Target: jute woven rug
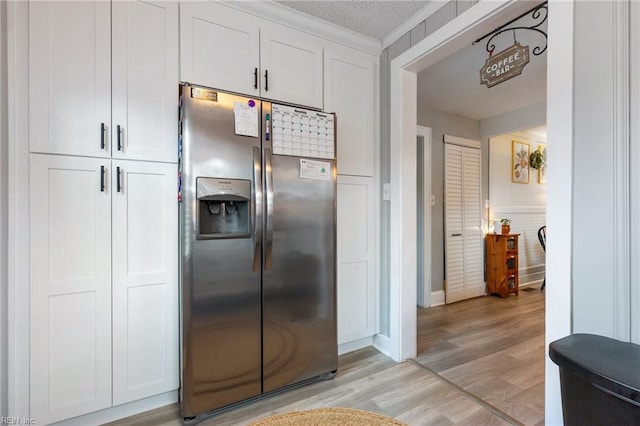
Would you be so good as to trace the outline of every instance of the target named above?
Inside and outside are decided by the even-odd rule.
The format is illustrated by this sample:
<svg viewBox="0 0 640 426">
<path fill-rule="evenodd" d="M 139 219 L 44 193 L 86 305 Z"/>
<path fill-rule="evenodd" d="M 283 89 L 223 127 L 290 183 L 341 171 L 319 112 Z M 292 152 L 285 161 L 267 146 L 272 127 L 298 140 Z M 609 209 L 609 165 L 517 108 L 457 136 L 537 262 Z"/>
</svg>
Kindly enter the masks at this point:
<svg viewBox="0 0 640 426">
<path fill-rule="evenodd" d="M 406 424 L 392 418 L 379 414 L 365 411 L 343 408 L 322 408 L 278 414 L 253 422 L 248 426 L 352 426 L 407 426 Z"/>
</svg>

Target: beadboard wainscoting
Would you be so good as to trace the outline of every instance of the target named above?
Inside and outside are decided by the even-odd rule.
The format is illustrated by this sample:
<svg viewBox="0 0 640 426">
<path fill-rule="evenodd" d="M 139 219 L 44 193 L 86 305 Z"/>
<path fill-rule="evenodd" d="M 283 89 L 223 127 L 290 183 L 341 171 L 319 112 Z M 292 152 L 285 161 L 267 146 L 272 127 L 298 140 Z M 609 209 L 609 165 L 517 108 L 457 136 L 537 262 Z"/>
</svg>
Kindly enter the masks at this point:
<svg viewBox="0 0 640 426">
<path fill-rule="evenodd" d="M 527 206 L 520 207 L 512 206 L 504 206 L 492 209 L 491 213 L 491 217 L 497 218 L 506 217 L 512 219 L 511 228 L 511 233 L 516 234 L 520 234 L 519 243 L 519 283 L 520 287 L 544 280 L 545 262 L 545 254 L 539 242 L 537 234 L 539 228 L 546 224 L 546 215 L 544 207 Z M 498 228 L 497 233 L 501 232 Z"/>
</svg>

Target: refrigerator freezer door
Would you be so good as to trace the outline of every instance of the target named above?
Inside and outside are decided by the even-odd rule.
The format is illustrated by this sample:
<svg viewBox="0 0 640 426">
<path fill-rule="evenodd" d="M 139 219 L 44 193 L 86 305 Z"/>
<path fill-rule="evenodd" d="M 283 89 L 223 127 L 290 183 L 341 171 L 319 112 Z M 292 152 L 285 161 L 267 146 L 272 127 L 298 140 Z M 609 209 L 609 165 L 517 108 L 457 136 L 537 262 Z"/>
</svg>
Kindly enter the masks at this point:
<svg viewBox="0 0 640 426">
<path fill-rule="evenodd" d="M 260 102 L 225 93 L 200 90 L 192 95 L 191 86 L 183 86 L 182 166 L 183 201 L 181 205 L 181 224 L 183 339 L 182 358 L 183 370 L 181 396 L 183 417 L 193 416 L 261 394 L 261 274 L 260 270 L 262 219 L 256 206 L 261 204 L 262 192 L 260 179 L 261 173 L 260 138 L 235 135 L 234 106 L 236 102 L 260 109 Z M 216 185 L 228 184 L 221 179 L 228 179 L 231 190 L 246 181 L 250 187 L 251 201 L 248 211 L 249 229 L 239 238 L 198 238 L 198 220 L 203 220 L 201 215 L 213 215 L 206 220 L 232 220 L 234 215 L 242 214 L 241 206 L 235 206 L 244 200 L 237 196 L 228 203 L 197 198 L 197 180 L 216 177 Z M 211 203 L 198 210 L 200 203 Z M 226 197 L 217 193 L 218 198 Z"/>
<path fill-rule="evenodd" d="M 330 161 L 330 180 L 300 179 L 300 158 L 272 155 L 267 147 L 264 151 L 267 177 L 266 195 L 267 211 L 273 210 L 271 218 L 268 213 L 264 223 L 272 227 L 265 230 L 265 269 L 263 277 L 263 359 L 263 391 L 267 392 L 336 370 L 337 366 L 336 297 L 335 199 L 336 193 L 335 162 Z"/>
</svg>

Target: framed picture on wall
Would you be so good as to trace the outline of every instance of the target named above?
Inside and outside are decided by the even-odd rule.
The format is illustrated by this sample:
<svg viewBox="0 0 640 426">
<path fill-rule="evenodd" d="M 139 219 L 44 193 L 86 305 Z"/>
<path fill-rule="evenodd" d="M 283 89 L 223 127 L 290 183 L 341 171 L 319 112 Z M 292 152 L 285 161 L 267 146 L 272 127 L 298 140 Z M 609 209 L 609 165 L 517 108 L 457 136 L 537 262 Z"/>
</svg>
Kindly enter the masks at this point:
<svg viewBox="0 0 640 426">
<path fill-rule="evenodd" d="M 546 165 L 542 165 L 538 171 L 538 183 L 541 184 L 545 184 L 547 183 L 546 170 Z"/>
<path fill-rule="evenodd" d="M 538 169 L 538 183 L 541 184 L 546 184 L 547 182 L 546 171 L 546 159 L 547 155 L 546 150 L 546 145 L 542 143 L 538 145 L 537 151 L 541 153 L 542 155 L 542 161 L 540 166 Z"/>
<path fill-rule="evenodd" d="M 511 169 L 512 173 L 512 182 L 528 184 L 529 182 L 529 175 L 530 169 L 529 165 L 530 147 L 529 143 L 512 140 L 512 165 Z"/>
</svg>

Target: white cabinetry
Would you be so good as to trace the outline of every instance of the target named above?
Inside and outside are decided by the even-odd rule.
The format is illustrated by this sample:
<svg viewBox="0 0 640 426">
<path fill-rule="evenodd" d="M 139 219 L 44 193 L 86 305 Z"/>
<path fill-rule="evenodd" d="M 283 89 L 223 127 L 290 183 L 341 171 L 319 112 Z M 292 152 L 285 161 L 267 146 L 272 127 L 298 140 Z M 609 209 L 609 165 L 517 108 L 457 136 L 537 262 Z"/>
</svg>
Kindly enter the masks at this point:
<svg viewBox="0 0 640 426">
<path fill-rule="evenodd" d="M 272 24 L 261 28 L 260 42 L 261 48 L 260 58 L 262 70 L 262 97 L 321 108 L 323 107 L 323 51 L 322 46 L 317 39 L 301 32 Z"/>
<path fill-rule="evenodd" d="M 338 316 L 338 343 L 342 344 L 371 336 L 377 332 L 377 321 L 376 252 L 376 240 L 375 194 L 373 180 L 339 175 L 337 183 L 337 260 Z"/>
<path fill-rule="evenodd" d="M 325 50 L 324 71 L 325 82 L 324 89 L 325 111 L 337 113 L 337 123 L 338 174 L 345 175 L 374 176 L 375 130 L 375 124 L 377 81 L 378 62 L 377 58 L 343 50 Z"/>
<path fill-rule="evenodd" d="M 337 195 L 338 253 L 337 277 L 338 297 L 338 340 L 340 344 L 346 344 L 371 337 L 378 332 L 378 317 L 377 262 L 378 232 L 377 217 L 378 195 L 375 176 L 375 152 L 378 146 L 375 117 L 378 88 L 378 58 L 352 49 L 348 49 L 341 46 L 332 46 L 324 51 L 324 90 L 325 110 L 337 114 L 337 135 L 338 185 Z"/>
<path fill-rule="evenodd" d="M 179 386 L 177 207 L 178 35 L 178 5 L 174 2 L 79 2 L 29 2 L 28 31 L 29 114 L 30 290 L 30 415 L 45 424 L 171 391 Z"/>
<path fill-rule="evenodd" d="M 221 5 L 187 1 L 180 4 L 180 80 L 190 83 L 250 95 L 259 96 L 260 69 L 259 56 L 259 24 L 257 18 Z"/>
<path fill-rule="evenodd" d="M 113 317 L 113 404 L 116 405 L 175 389 L 179 386 L 178 350 L 179 346 L 178 323 L 178 243 L 177 238 L 178 212 L 176 182 L 177 165 L 134 161 L 114 161 L 112 163 L 112 205 L 113 277 L 112 281 Z"/>
<path fill-rule="evenodd" d="M 106 136 L 101 135 L 101 126 L 109 127 L 111 120 L 111 5 L 105 1 L 85 2 L 32 1 L 29 5 L 29 143 L 31 152 L 42 152 L 109 157 L 109 151 L 100 144 Z"/>
<path fill-rule="evenodd" d="M 47 1 L 16 2 L 10 21 L 20 52 L 11 60 L 17 76 L 12 97 L 18 135 L 29 135 L 17 141 L 11 158 L 29 156 L 29 167 L 16 167 L 14 179 L 29 186 L 29 201 L 18 205 L 29 210 L 28 225 L 16 220 L 16 233 L 20 246 L 29 244 L 28 263 L 24 253 L 16 253 L 17 285 L 21 285 L 14 330 L 30 330 L 24 346 L 16 348 L 16 358 L 26 363 L 12 365 L 18 385 L 14 397 L 18 408 L 43 425 L 98 411 L 97 417 L 146 407 L 149 400 L 169 399 L 178 385 L 178 276 L 176 187 L 178 86 L 179 80 L 279 101 L 319 108 L 338 112 L 338 264 L 339 342 L 344 343 L 372 337 L 377 331 L 377 181 L 375 177 L 377 57 L 293 28 L 301 23 L 290 19 L 291 26 L 217 2 L 185 2 L 180 4 L 163 1 L 85 1 L 77 2 Z M 324 36 L 349 43 L 353 36 L 334 37 L 333 29 Z M 113 410 L 100 410 L 134 401 Z"/>
<path fill-rule="evenodd" d="M 32 154 L 30 164 L 30 262 L 31 282 L 30 361 L 31 417 L 44 424 L 105 408 L 111 406 L 111 203 L 110 191 L 106 184 L 101 192 L 101 170 L 110 161 L 101 159 Z"/>
<path fill-rule="evenodd" d="M 31 241 L 31 415 L 45 424 L 168 391 L 178 387 L 178 309 L 176 164 L 169 164 L 53 155 L 31 154 L 30 165 Z"/>
<path fill-rule="evenodd" d="M 176 2 L 164 1 L 153 2 L 133 1 L 113 1 L 112 6 L 112 62 L 113 104 L 111 134 L 113 157 L 149 161 L 177 162 L 177 107 L 179 77 L 178 32 L 178 6 Z"/>
<path fill-rule="evenodd" d="M 323 108 L 323 90 L 322 42 L 309 34 L 269 22 L 253 15 L 215 2 L 182 2 L 180 8 L 181 80 L 194 84 L 308 106 Z"/>
<path fill-rule="evenodd" d="M 178 62 L 178 5 L 173 2 L 149 2 L 133 1 L 121 2 L 87 1 L 79 2 L 37 1 L 29 3 L 29 144 L 31 152 L 36 152 L 103 157 L 115 157 L 169 162 L 176 161 L 177 110 Z"/>
</svg>

